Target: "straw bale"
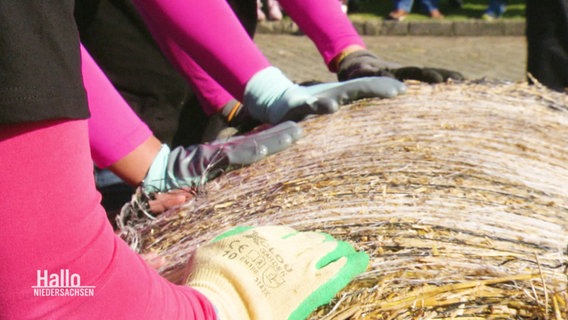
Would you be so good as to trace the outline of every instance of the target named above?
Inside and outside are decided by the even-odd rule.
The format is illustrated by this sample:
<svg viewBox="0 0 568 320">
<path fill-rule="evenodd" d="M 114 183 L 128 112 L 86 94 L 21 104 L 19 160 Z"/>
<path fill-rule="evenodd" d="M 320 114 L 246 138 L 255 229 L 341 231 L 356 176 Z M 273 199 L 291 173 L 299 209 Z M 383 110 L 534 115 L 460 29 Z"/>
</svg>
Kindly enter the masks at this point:
<svg viewBox="0 0 568 320">
<path fill-rule="evenodd" d="M 181 208 L 168 213 L 155 220 L 130 225 L 142 237 L 138 248 L 143 252 L 154 251 L 170 259 L 162 274 L 175 278 L 175 272 L 192 251 L 221 231 L 235 225 L 285 224 L 300 230 L 314 230 L 326 232 L 351 243 L 371 256 L 370 268 L 340 293 L 332 303 L 313 312 L 312 319 L 567 319 L 568 309 L 567 273 L 568 211 L 568 96 L 524 83 L 513 83 L 480 81 L 435 85 L 409 83 L 409 93 L 393 99 L 368 99 L 344 107 L 336 114 L 309 118 L 301 123 L 305 136 L 288 150 L 250 166 L 230 172 L 201 188 L 199 196 Z"/>
</svg>

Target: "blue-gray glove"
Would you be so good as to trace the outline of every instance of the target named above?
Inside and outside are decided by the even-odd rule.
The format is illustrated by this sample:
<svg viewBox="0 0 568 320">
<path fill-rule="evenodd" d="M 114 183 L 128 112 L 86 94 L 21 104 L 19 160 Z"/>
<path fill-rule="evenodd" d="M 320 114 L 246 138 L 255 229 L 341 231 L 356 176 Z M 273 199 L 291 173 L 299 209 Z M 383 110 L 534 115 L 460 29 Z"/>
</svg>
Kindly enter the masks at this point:
<svg viewBox="0 0 568 320">
<path fill-rule="evenodd" d="M 256 73 L 246 85 L 243 104 L 249 114 L 255 119 L 262 122 L 274 124 L 289 120 L 298 121 L 311 114 L 326 114 L 336 112 L 340 105 L 346 104 L 359 99 L 376 97 L 383 98 L 392 98 L 406 91 L 405 85 L 399 81 L 386 77 L 368 77 L 343 82 L 325 83 L 308 86 L 301 86 L 293 83 L 278 69 L 274 67 L 269 67 Z"/>
<path fill-rule="evenodd" d="M 145 189 L 150 192 L 161 192 L 173 189 L 177 189 L 201 185 L 214 178 L 223 172 L 238 167 L 248 165 L 287 148 L 302 136 L 302 131 L 296 123 L 288 121 L 265 130 L 253 132 L 247 135 L 236 136 L 226 140 L 218 140 L 211 143 L 195 145 L 188 147 L 178 147 L 171 151 L 165 144 L 154 160 L 142 184 Z"/>
</svg>

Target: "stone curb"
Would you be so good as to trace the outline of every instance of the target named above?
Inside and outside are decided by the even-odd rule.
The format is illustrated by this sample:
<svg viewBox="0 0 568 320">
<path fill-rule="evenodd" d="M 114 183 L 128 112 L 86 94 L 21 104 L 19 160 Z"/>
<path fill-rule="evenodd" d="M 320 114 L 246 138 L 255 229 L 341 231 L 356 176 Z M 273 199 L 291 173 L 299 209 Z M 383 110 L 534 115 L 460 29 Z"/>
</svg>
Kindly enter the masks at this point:
<svg viewBox="0 0 568 320">
<path fill-rule="evenodd" d="M 525 32 L 525 20 L 506 21 L 502 20 L 489 22 L 481 20 L 451 21 L 413 21 L 401 22 L 379 19 L 369 19 L 367 20 L 352 20 L 353 24 L 360 35 L 369 36 L 387 35 L 394 36 L 524 36 Z M 302 34 L 296 24 L 290 20 L 286 19 L 281 21 L 260 22 L 257 27 L 257 33 L 290 34 Z"/>
</svg>

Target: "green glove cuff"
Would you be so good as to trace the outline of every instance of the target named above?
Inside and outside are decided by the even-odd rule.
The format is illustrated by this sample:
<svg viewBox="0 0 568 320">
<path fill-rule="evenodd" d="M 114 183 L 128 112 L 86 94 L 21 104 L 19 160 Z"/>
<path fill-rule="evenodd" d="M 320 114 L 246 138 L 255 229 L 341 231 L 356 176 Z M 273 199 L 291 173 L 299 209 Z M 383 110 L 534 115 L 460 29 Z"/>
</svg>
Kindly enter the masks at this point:
<svg viewBox="0 0 568 320">
<path fill-rule="evenodd" d="M 336 241 L 337 245 L 336 249 L 328 254 L 318 261 L 316 267 L 320 269 L 324 268 L 330 264 L 343 259 L 347 260 L 345 264 L 337 274 L 331 279 L 320 287 L 306 298 L 290 316 L 288 320 L 301 320 L 305 319 L 318 307 L 327 304 L 334 298 L 336 294 L 346 286 L 357 276 L 362 273 L 367 269 L 370 260 L 368 255 L 364 252 L 357 252 L 349 243 L 336 240 L 326 233 L 327 241 Z"/>
<path fill-rule="evenodd" d="M 369 262 L 367 253 L 357 252 L 349 243 L 336 240 L 329 234 L 317 232 L 301 232 L 286 226 L 265 226 L 261 227 L 238 227 L 225 232 L 215 238 L 213 242 L 197 249 L 192 257 L 193 271 L 186 283 L 205 295 L 211 302 L 219 307 L 221 316 L 239 319 L 283 319 L 304 320 L 318 307 L 328 303 L 354 278 L 366 270 Z"/>
</svg>

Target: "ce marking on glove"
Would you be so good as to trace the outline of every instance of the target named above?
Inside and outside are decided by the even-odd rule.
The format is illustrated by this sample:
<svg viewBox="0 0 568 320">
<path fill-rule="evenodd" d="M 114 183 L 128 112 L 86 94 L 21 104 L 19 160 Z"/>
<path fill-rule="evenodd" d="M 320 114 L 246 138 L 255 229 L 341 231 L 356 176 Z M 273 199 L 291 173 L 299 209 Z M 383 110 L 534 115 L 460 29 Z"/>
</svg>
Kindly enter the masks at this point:
<svg viewBox="0 0 568 320">
<path fill-rule="evenodd" d="M 248 244 L 242 244 L 240 240 L 235 240 L 229 243 L 229 250 L 226 250 L 223 255 L 224 256 L 230 259 L 234 259 L 236 258 L 244 252 L 249 246 Z"/>
</svg>

